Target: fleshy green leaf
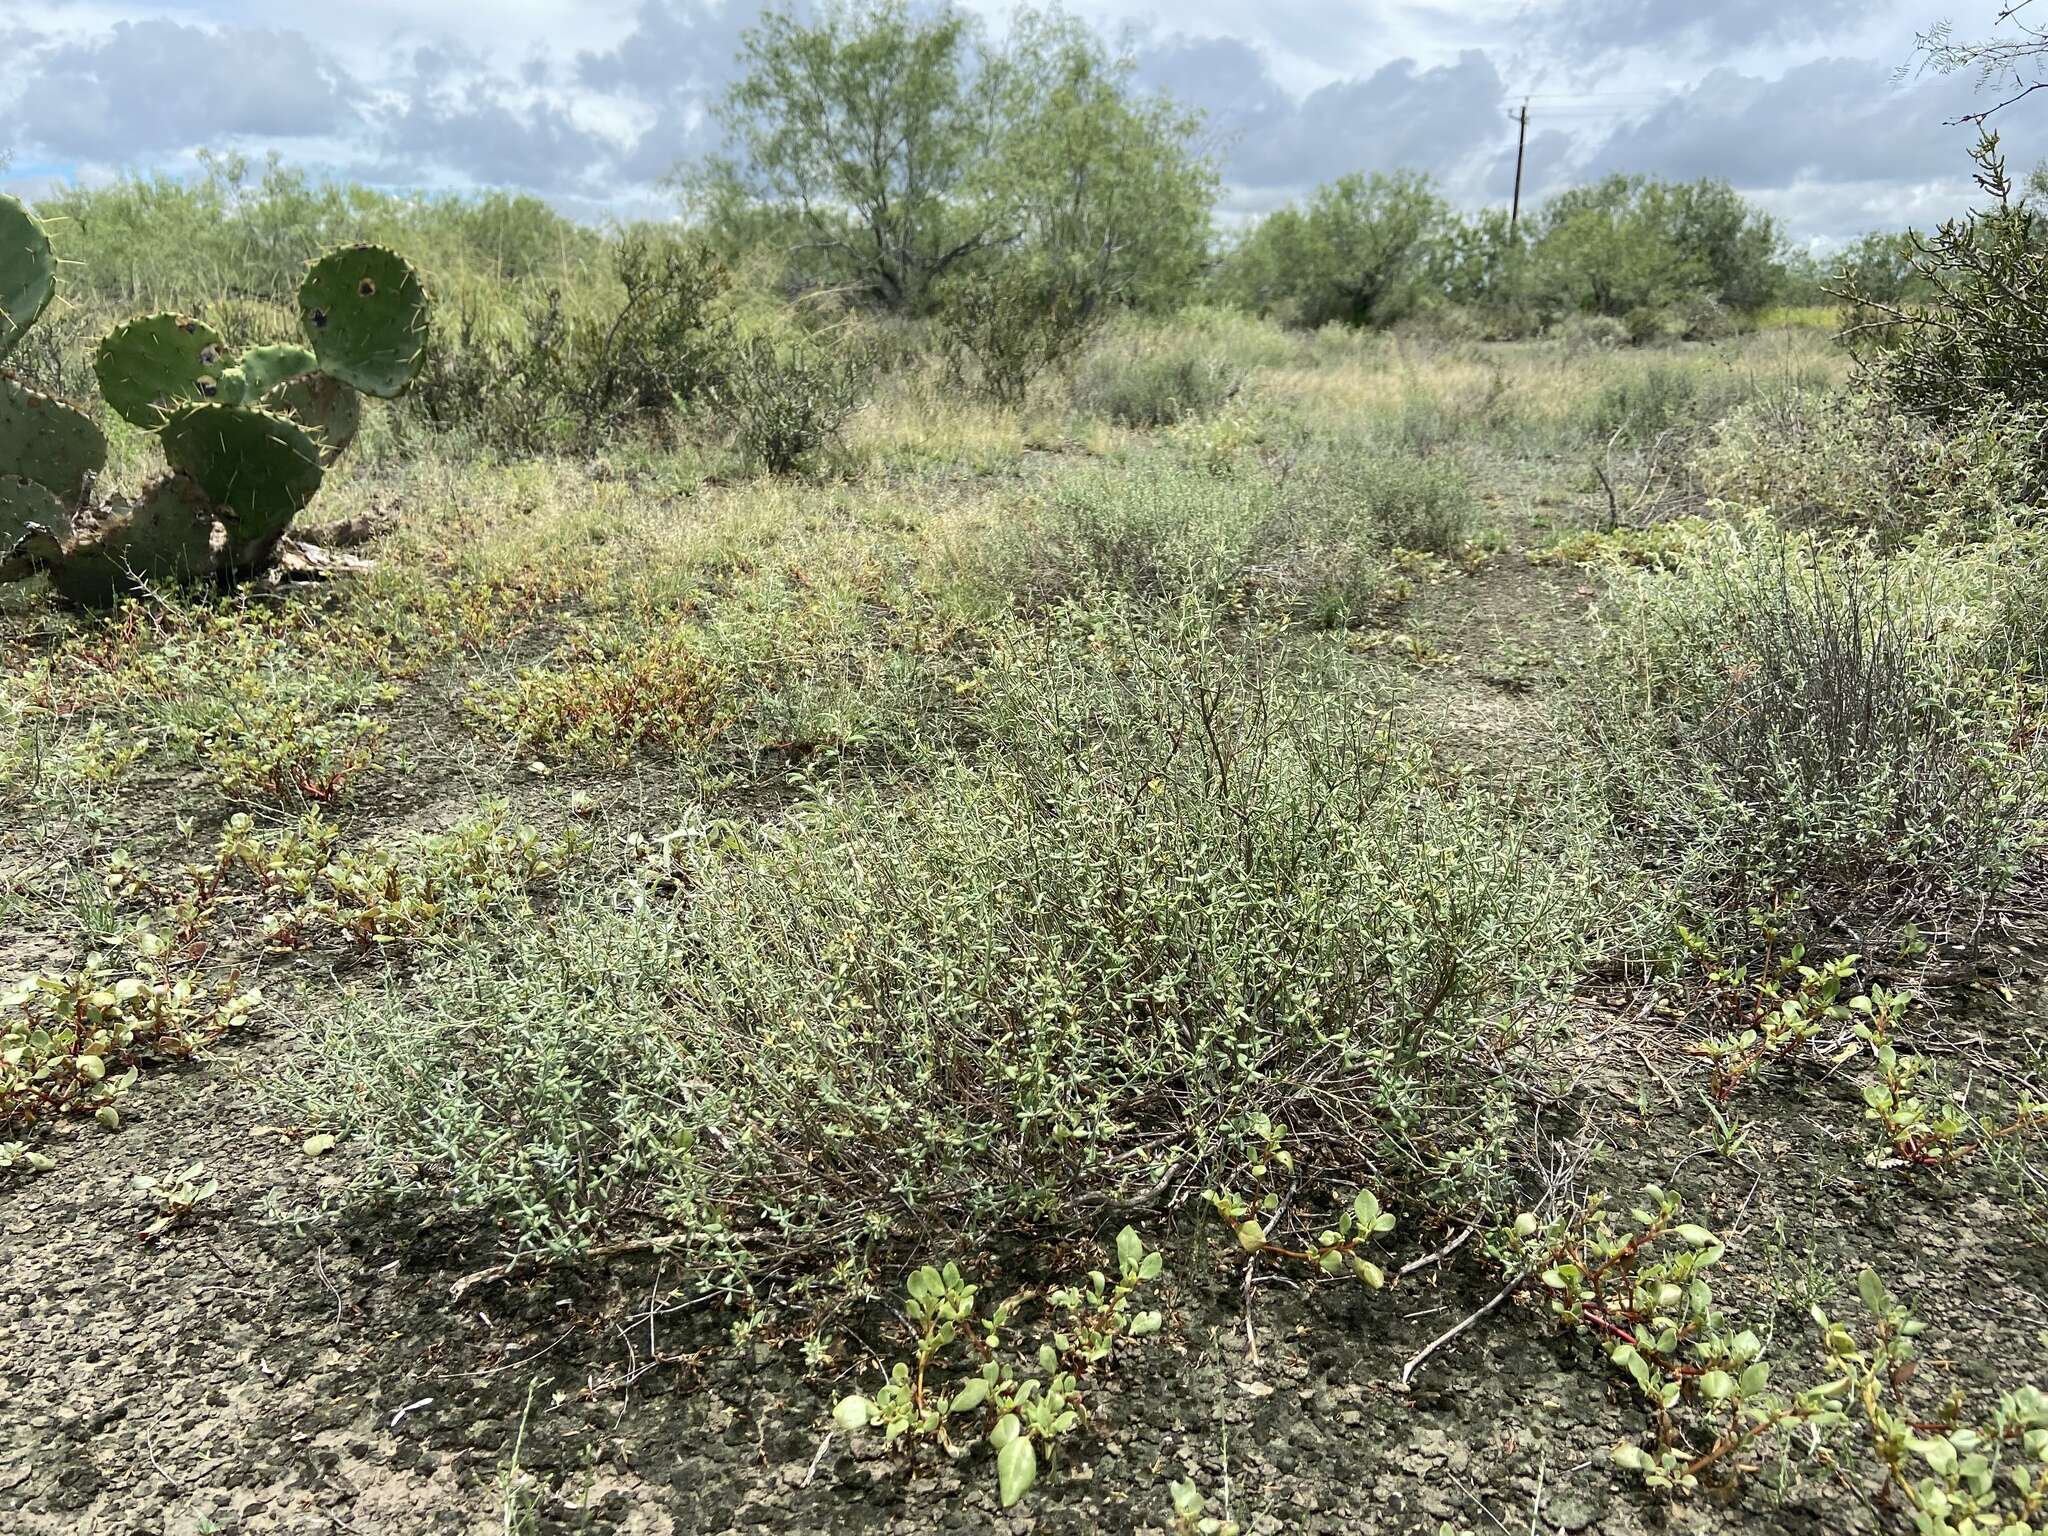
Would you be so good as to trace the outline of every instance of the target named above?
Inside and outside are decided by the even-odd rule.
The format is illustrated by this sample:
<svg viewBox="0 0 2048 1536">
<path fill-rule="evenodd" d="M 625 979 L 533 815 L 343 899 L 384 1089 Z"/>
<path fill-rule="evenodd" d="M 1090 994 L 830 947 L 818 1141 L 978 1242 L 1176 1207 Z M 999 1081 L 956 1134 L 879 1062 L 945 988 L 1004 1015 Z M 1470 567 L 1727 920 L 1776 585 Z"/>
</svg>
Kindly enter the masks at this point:
<svg viewBox="0 0 2048 1536">
<path fill-rule="evenodd" d="M 1004 1508 L 1014 1506 L 1034 1483 L 1037 1473 L 1037 1462 L 1034 1443 L 1029 1437 L 1019 1434 L 1003 1446 L 996 1456 L 1000 1501 Z"/>
</svg>

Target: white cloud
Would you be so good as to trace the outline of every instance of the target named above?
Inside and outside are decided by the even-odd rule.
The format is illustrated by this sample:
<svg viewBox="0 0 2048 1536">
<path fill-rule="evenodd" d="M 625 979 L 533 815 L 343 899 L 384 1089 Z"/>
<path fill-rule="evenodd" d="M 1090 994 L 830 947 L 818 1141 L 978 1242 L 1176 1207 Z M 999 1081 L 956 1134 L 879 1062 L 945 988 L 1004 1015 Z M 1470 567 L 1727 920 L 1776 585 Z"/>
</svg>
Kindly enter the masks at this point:
<svg viewBox="0 0 2048 1536">
<path fill-rule="evenodd" d="M 1227 173 L 1226 210 L 1262 209 L 1349 170 L 1425 169 L 1464 202 L 1506 198 L 1513 172 L 1512 106 L 1535 91 L 1529 196 L 1604 170 L 1726 179 L 1768 201 L 1799 238 L 1927 217 L 1962 186 L 1964 136 L 1941 125 L 1970 103 L 1967 81 L 1891 78 L 1928 20 L 1922 0 L 1571 0 L 1270 0 L 1254 8 L 1234 0 L 1077 0 L 1080 13 L 1110 33 L 1128 27 L 1143 78 L 1208 111 Z M 0 153 L 12 152 L 17 186 L 123 169 L 186 171 L 201 147 L 270 151 L 328 173 L 430 187 L 500 186 L 537 192 L 581 213 L 656 207 L 664 174 L 718 144 L 708 108 L 732 77 L 735 51 L 761 0 L 513 0 L 483 8 L 465 0 L 360 0 L 341 11 L 302 0 L 55 0 L 0 31 Z M 2021 108 L 2006 126 L 2015 164 L 2028 163 L 2039 140 Z M 1962 0 L 1959 30 L 1985 31 L 1997 0 Z M 1000 27 L 1009 0 L 967 0 Z"/>
</svg>

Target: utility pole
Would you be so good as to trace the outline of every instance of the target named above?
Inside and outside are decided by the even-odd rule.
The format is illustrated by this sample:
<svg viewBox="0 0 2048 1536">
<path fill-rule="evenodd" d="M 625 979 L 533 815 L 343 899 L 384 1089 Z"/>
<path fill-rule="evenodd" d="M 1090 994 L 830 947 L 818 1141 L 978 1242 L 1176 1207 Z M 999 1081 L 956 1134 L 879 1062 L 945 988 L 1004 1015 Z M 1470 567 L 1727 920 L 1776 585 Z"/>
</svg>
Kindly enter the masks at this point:
<svg viewBox="0 0 2048 1536">
<path fill-rule="evenodd" d="M 1517 158 L 1511 217 L 1511 233 L 1518 228 L 1520 195 L 1521 193 L 1529 111 L 1527 98 L 1519 110 L 1519 128 Z"/>
</svg>

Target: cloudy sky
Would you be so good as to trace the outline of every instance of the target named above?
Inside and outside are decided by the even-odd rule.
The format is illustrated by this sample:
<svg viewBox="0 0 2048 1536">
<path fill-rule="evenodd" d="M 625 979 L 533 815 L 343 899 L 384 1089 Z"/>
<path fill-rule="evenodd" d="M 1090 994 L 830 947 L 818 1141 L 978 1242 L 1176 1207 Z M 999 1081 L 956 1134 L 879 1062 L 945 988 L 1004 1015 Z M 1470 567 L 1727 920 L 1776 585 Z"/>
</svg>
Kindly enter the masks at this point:
<svg viewBox="0 0 2048 1536">
<path fill-rule="evenodd" d="M 1516 107 L 1530 102 L 1529 196 L 1608 170 L 1726 178 L 1776 212 L 1796 239 L 1821 241 L 1952 212 L 1966 195 L 1966 130 L 1943 125 L 1978 102 L 1969 80 L 1913 73 L 1915 34 L 1945 16 L 1966 36 L 1990 29 L 1995 0 L 1754 0 L 1164 0 L 1070 0 L 1070 7 L 1130 45 L 1144 80 L 1206 110 L 1225 165 L 1227 212 L 1256 213 L 1350 169 L 1426 169 L 1467 205 L 1507 199 L 1513 176 Z M 528 189 L 581 216 L 665 212 L 662 174 L 717 143 L 705 109 L 730 77 L 737 38 L 758 13 L 759 0 L 359 0 L 316 7 L 307 0 L 0 0 L 0 187 L 31 195 L 59 180 L 99 180 L 129 169 L 189 173 L 201 148 L 231 149 L 396 187 Z M 2016 165 L 2048 153 L 2048 97 L 2011 111 L 2002 125 Z M 999 27 L 1009 5 L 970 0 Z"/>
</svg>

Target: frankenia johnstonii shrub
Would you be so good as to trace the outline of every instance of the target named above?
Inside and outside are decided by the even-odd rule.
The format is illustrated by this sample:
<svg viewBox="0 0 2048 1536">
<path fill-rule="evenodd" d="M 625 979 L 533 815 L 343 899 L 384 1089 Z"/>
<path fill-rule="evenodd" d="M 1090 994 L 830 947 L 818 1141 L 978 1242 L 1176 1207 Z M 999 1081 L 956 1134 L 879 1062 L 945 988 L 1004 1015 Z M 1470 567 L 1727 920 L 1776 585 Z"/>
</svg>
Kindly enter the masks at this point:
<svg viewBox="0 0 2048 1536">
<path fill-rule="evenodd" d="M 1508 1073 L 1548 987 L 1572 969 L 1583 847 L 1477 795 L 1445 793 L 1328 679 L 1304 687 L 1301 658 L 1274 647 L 1247 664 L 1206 631 L 1165 638 L 1135 609 L 1076 616 L 1071 633 L 1014 633 L 974 696 L 979 753 L 938 764 L 916 791 L 825 802 L 750 835 L 678 839 L 687 904 L 670 903 L 671 867 L 625 923 L 509 929 L 506 953 L 468 952 L 413 1004 L 355 1010 L 323 1046 L 314 1113 L 342 1118 L 402 1168 L 426 1160 L 451 1170 L 465 1201 L 501 1215 L 510 1245 L 572 1252 L 654 1219 L 716 1275 L 782 1256 L 971 1244 L 1023 1223 L 1071 1222 L 1243 1174 L 1273 1124 L 1285 1122 L 1297 1162 L 1454 1205 L 1500 1193 L 1514 1113 Z M 579 962 L 540 963 L 545 946 Z"/>
<path fill-rule="evenodd" d="M 363 394 L 390 399 L 406 391 L 419 368 L 427 335 L 428 297 L 411 265 L 390 250 L 364 245 L 334 251 L 310 266 L 297 297 L 306 342 L 235 349 L 200 319 L 166 313 L 135 318 L 107 335 L 96 350 L 93 367 L 106 405 L 130 424 L 158 433 L 171 471 L 131 497 L 95 502 L 92 490 L 108 454 L 106 436 L 88 414 L 0 373 L 0 582 L 45 573 L 65 599 L 92 606 L 156 586 L 229 579 L 264 569 L 297 513 L 317 494 L 328 467 L 356 435 Z M 0 359 L 19 343 L 56 294 L 55 262 L 47 231 L 20 202 L 0 195 Z"/>
</svg>

